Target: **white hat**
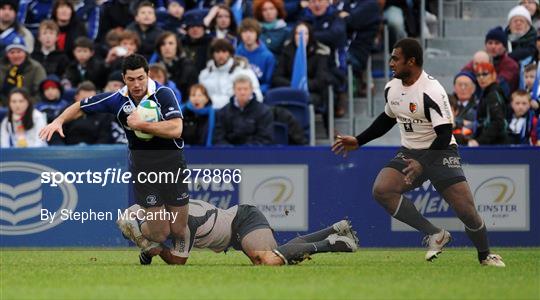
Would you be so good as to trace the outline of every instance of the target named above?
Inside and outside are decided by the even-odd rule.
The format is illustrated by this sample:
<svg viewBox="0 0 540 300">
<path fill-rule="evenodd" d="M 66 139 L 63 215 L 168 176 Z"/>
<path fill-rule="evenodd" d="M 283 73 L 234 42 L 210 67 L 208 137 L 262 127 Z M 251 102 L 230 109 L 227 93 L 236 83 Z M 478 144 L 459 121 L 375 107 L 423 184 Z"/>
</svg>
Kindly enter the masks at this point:
<svg viewBox="0 0 540 300">
<path fill-rule="evenodd" d="M 518 5 L 511 9 L 508 15 L 508 24 L 510 23 L 511 19 L 517 16 L 519 16 L 523 17 L 528 21 L 529 25 L 533 25 L 532 24 L 531 16 L 529 12 L 524 6 L 520 5 Z"/>
</svg>

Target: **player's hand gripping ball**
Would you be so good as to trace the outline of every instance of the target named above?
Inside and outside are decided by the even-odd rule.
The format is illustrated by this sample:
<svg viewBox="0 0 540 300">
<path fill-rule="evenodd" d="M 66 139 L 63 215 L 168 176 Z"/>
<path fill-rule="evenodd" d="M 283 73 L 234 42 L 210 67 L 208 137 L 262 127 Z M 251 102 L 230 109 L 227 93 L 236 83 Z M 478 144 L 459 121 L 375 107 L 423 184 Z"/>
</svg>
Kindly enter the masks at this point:
<svg viewBox="0 0 540 300">
<path fill-rule="evenodd" d="M 139 103 L 135 112 L 137 113 L 142 120 L 146 122 L 159 122 L 159 109 L 157 103 L 151 100 L 144 100 Z M 145 140 L 149 140 L 153 138 L 153 135 L 138 130 L 134 130 L 135 134 L 139 139 Z"/>
</svg>

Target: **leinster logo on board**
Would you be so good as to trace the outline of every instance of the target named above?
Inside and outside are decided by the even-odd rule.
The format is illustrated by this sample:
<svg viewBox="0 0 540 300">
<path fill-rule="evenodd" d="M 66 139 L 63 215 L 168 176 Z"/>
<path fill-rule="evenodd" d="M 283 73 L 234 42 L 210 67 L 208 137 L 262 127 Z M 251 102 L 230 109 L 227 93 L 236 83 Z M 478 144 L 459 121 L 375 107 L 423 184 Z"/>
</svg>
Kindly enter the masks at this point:
<svg viewBox="0 0 540 300">
<path fill-rule="evenodd" d="M 415 103 L 411 103 L 413 102 L 409 103 L 409 109 L 411 113 L 415 113 L 417 110 L 417 104 Z"/>
</svg>

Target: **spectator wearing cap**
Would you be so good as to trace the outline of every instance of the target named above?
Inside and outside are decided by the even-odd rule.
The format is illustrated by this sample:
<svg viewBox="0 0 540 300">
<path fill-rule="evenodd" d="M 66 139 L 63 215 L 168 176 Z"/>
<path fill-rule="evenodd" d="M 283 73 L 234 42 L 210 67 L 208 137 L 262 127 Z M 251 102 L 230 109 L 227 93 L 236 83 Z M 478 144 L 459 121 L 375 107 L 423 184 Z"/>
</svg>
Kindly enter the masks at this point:
<svg viewBox="0 0 540 300">
<path fill-rule="evenodd" d="M 532 25 L 531 16 L 529 12 L 524 6 L 519 5 L 510 10 L 508 17 L 508 25 L 505 31 L 508 38 L 508 51 L 511 58 L 518 62 L 527 58 L 534 56 L 536 48 L 535 46 L 537 34 L 535 29 Z"/>
<path fill-rule="evenodd" d="M 507 36 L 502 27 L 498 26 L 489 30 L 485 38 L 485 50 L 491 59 L 491 61 L 496 70 L 499 81 L 503 81 L 507 83 L 509 90 L 507 96 L 518 88 L 519 80 L 519 64 L 509 56 L 507 50 L 508 41 Z M 474 62 L 472 59 L 467 65 L 463 67 L 462 71 L 474 72 Z"/>
<path fill-rule="evenodd" d="M 0 0 L 0 56 L 2 56 L 6 46 L 13 43 L 17 39 L 23 39 L 26 46 L 30 54 L 34 48 L 34 42 L 35 40 L 33 34 L 22 24 L 17 21 L 17 14 L 19 7 L 19 1 L 15 0 Z"/>
<path fill-rule="evenodd" d="M 289 36 L 290 32 L 285 21 L 286 13 L 283 1 L 281 0 L 255 0 L 253 4 L 254 16 L 260 23 L 262 30 L 260 35 L 260 39 L 274 55 L 277 60 L 282 51 L 285 42 Z"/>
<path fill-rule="evenodd" d="M 474 72 L 479 85 L 482 91 L 478 106 L 477 119 L 476 118 L 477 127 L 475 132 L 473 138 L 468 141 L 468 146 L 490 145 L 508 144 L 506 113 L 507 102 L 504 93 L 497 82 L 497 74 L 494 66 L 490 63 L 480 63 L 475 66 Z"/>
<path fill-rule="evenodd" d="M 135 18 L 134 22 L 127 26 L 126 30 L 130 30 L 138 34 L 141 44 L 138 50 L 138 53 L 145 56 L 148 60 L 154 51 L 155 43 L 158 37 L 163 31 L 156 23 L 156 15 L 154 7 L 151 1 L 142 1 L 137 7 Z"/>
<path fill-rule="evenodd" d="M 241 42 L 236 52 L 237 55 L 247 58 L 260 83 L 262 93 L 264 94 L 269 89 L 272 82 L 272 77 L 274 70 L 276 61 L 273 55 L 264 44 L 258 39 L 261 32 L 261 28 L 258 22 L 254 19 L 250 18 L 245 18 L 242 22 L 239 28 L 239 33 Z"/>
<path fill-rule="evenodd" d="M 217 39 L 212 42 L 210 49 L 210 54 L 213 58 L 208 61 L 207 66 L 199 75 L 199 83 L 205 86 L 212 100 L 214 109 L 219 109 L 223 107 L 228 103 L 230 98 L 233 94 L 233 83 L 235 78 L 240 75 L 244 75 L 251 79 L 252 83 L 251 87 L 258 101 L 263 102 L 263 97 L 260 88 L 259 82 L 255 74 L 251 68 L 248 61 L 244 58 L 236 56 L 233 46 L 225 39 Z"/>
<path fill-rule="evenodd" d="M 25 87 L 33 98 L 37 97 L 39 93 L 39 85 L 46 77 L 45 69 L 36 61 L 30 57 L 24 42 L 19 38 L 6 47 L 6 51 L 5 56 L 0 59 L 0 99 L 5 104 L 6 98 L 9 92 L 14 88 L 18 88 Z"/>
<path fill-rule="evenodd" d="M 58 37 L 59 29 L 58 25 L 53 20 L 43 20 L 39 27 L 39 34 L 38 38 L 39 42 L 39 49 L 35 49 L 31 57 L 43 65 L 48 75 L 53 74 L 59 77 L 63 76 L 66 68 L 69 63 L 69 59 L 63 51 L 59 51 L 56 47 L 56 42 Z"/>
<path fill-rule="evenodd" d="M 453 133 L 458 143 L 462 145 L 466 145 L 474 132 L 477 106 L 477 100 L 475 96 L 476 84 L 477 86 L 476 78 L 473 73 L 467 71 L 463 71 L 454 76 L 454 89 L 452 95 L 449 96 L 450 103 L 453 104 L 454 118 L 454 126 Z"/>
<path fill-rule="evenodd" d="M 51 123 L 66 107 L 70 105 L 68 101 L 62 98 L 62 94 L 63 90 L 59 77 L 55 75 L 50 75 L 44 80 L 43 80 L 39 86 L 40 94 L 40 101 L 36 103 L 36 109 L 46 114 L 47 118 L 47 123 Z"/>
<path fill-rule="evenodd" d="M 175 33 L 171 32 L 163 32 L 158 38 L 156 42 L 156 46 L 154 54 L 148 63 L 161 63 L 166 67 L 165 74 L 175 85 L 179 90 L 184 102 L 190 87 L 197 82 L 197 78 L 199 73 L 193 61 L 187 58 L 184 52 L 180 41 Z M 178 100 L 181 100 L 180 96 Z"/>
<path fill-rule="evenodd" d="M 537 32 L 540 28 L 540 1 L 538 0 L 519 0 L 519 4 L 525 7 L 529 12 L 531 16 L 532 23 L 533 29 L 534 27 Z"/>
<path fill-rule="evenodd" d="M 200 9 L 195 9 L 187 12 L 184 16 L 184 25 L 187 33 L 182 41 L 182 42 L 187 58 L 192 60 L 195 64 L 198 73 L 202 71 L 205 67 L 209 58 L 208 53 L 213 37 L 206 33 L 203 19 L 207 12 L 206 10 Z"/>
<path fill-rule="evenodd" d="M 103 90 L 105 92 L 115 92 L 121 89 L 124 85 L 123 79 L 122 76 L 121 71 L 115 71 L 110 73 L 107 79 L 107 83 Z"/>
</svg>

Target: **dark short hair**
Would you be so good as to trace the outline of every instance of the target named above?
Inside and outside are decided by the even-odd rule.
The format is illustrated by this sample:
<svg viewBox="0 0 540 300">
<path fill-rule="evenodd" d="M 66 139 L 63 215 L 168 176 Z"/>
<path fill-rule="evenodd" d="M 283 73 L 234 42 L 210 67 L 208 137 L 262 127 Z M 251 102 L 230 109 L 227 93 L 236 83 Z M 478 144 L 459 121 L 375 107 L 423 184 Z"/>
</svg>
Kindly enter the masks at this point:
<svg viewBox="0 0 540 300">
<path fill-rule="evenodd" d="M 94 51 L 94 44 L 92 40 L 85 36 L 81 36 L 76 38 L 74 44 L 74 48 L 80 47 L 81 48 L 87 48 L 91 50 L 92 51 Z"/>
<path fill-rule="evenodd" d="M 148 73 L 149 68 L 148 63 L 144 56 L 137 54 L 132 54 L 128 56 L 127 56 L 123 59 L 122 66 L 122 74 L 124 74 L 125 75 L 127 70 L 135 70 L 140 68 L 144 68 L 145 73 Z"/>
<path fill-rule="evenodd" d="M 524 69 L 524 73 L 530 72 L 532 71 L 536 72 L 537 70 L 537 65 L 535 63 L 531 63 L 527 65 L 526 65 Z"/>
<path fill-rule="evenodd" d="M 235 53 L 234 47 L 232 45 L 227 39 L 216 39 L 211 43 L 209 51 L 211 55 L 217 52 L 224 51 L 229 52 L 232 57 Z"/>
<path fill-rule="evenodd" d="M 82 82 L 77 86 L 76 93 L 77 94 L 82 91 L 97 91 L 97 89 L 95 85 L 90 81 L 86 80 Z"/>
<path fill-rule="evenodd" d="M 423 52 L 422 48 L 420 44 L 417 40 L 410 38 L 400 39 L 394 46 L 394 49 L 400 48 L 407 62 L 410 58 L 414 58 L 417 66 L 422 67 L 423 65 Z"/>
<path fill-rule="evenodd" d="M 138 13 L 141 8 L 144 7 L 150 7 L 155 10 L 154 5 L 151 1 L 145 0 L 141 2 L 137 5 L 136 9 L 136 13 Z"/>
<path fill-rule="evenodd" d="M 511 94 L 511 100 L 512 102 L 515 98 L 516 97 L 525 97 L 530 101 L 531 101 L 531 97 L 530 93 L 522 89 L 519 89 L 515 91 Z"/>
</svg>

